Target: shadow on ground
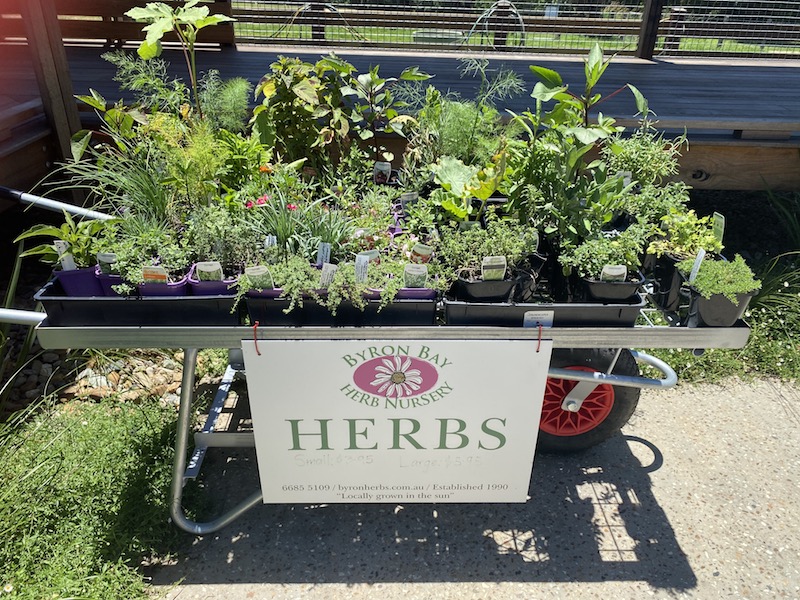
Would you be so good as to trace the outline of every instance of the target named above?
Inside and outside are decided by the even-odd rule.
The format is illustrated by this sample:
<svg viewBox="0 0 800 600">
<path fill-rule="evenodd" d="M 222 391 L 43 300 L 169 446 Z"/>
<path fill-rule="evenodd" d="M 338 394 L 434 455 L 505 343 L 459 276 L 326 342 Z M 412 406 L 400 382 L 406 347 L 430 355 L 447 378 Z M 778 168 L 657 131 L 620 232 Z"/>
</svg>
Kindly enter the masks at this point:
<svg viewBox="0 0 800 600">
<path fill-rule="evenodd" d="M 662 459 L 659 450 L 644 439 L 618 436 L 587 453 L 571 456 L 538 455 L 530 488 L 531 499 L 525 504 L 287 505 L 260 505 L 217 534 L 198 538 L 175 565 L 158 567 L 151 574 L 156 585 L 168 585 L 183 578 L 183 584 L 253 583 L 350 583 L 405 582 L 552 582 L 643 581 L 659 589 L 686 590 L 695 587 L 697 580 L 664 512 L 656 502 L 648 473 L 658 468 Z M 215 511 L 225 510 L 257 488 L 258 483 L 254 453 L 227 454 L 220 450 L 210 453 L 204 468 L 209 493 L 215 498 Z M 647 456 L 644 466 L 636 456 Z"/>
</svg>

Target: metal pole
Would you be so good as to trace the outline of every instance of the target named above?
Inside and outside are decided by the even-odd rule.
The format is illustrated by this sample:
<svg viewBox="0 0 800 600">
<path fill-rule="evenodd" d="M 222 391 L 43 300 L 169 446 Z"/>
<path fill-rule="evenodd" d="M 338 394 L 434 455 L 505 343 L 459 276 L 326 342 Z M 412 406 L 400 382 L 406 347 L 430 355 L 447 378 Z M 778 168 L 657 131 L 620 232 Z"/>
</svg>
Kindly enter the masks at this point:
<svg viewBox="0 0 800 600">
<path fill-rule="evenodd" d="M 238 505 L 218 518 L 208 522 L 201 523 L 190 520 L 185 516 L 182 505 L 182 498 L 188 446 L 188 437 L 191 426 L 192 403 L 195 372 L 198 352 L 198 348 L 185 348 L 184 357 L 180 403 L 173 464 L 171 488 L 171 503 L 170 510 L 173 521 L 177 526 L 185 531 L 198 535 L 204 535 L 218 530 L 230 523 L 251 508 L 261 503 L 263 497 L 261 491 L 254 492 Z"/>
<path fill-rule="evenodd" d="M 50 199 L 23 192 L 2 186 L 0 186 L 0 194 L 12 199 L 41 208 L 55 212 L 66 212 L 70 214 L 90 219 L 103 220 L 109 220 L 115 218 L 114 216 Z"/>
<path fill-rule="evenodd" d="M 4 323 L 35 326 L 40 324 L 46 317 L 46 313 L 33 311 L 0 308 L 0 323 Z"/>
</svg>

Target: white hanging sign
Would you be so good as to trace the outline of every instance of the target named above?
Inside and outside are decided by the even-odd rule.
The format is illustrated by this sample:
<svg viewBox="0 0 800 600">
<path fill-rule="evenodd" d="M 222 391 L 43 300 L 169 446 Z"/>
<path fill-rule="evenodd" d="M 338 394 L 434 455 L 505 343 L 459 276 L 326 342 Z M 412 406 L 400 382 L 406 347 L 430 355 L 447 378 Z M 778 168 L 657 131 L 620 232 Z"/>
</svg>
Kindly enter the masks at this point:
<svg viewBox="0 0 800 600">
<path fill-rule="evenodd" d="M 246 340 L 242 343 L 264 503 L 409 502 L 523 502 L 527 500 L 547 372 L 552 348 L 551 340 L 347 340 Z"/>
</svg>

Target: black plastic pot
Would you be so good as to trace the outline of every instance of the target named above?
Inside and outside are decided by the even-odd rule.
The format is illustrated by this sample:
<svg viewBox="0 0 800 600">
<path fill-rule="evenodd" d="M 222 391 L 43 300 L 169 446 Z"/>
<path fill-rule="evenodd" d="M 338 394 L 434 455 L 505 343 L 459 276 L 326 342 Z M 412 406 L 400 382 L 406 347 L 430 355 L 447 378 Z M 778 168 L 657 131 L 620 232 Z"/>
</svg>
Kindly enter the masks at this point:
<svg viewBox="0 0 800 600">
<path fill-rule="evenodd" d="M 445 299 L 444 303 L 446 324 L 451 325 L 465 325 L 519 327 L 523 326 L 525 313 L 529 311 L 553 311 L 553 326 L 570 327 L 576 326 L 621 327 L 633 327 L 646 301 L 640 293 L 627 301 L 610 303 L 472 303 Z"/>
<path fill-rule="evenodd" d="M 589 296 L 595 300 L 604 301 L 621 301 L 626 300 L 634 296 L 639 290 L 644 281 L 644 276 L 639 272 L 637 281 L 619 281 L 615 282 L 601 281 L 585 278 L 581 279 Z"/>
<path fill-rule="evenodd" d="M 469 281 L 460 277 L 454 284 L 452 290 L 452 294 L 455 299 L 467 302 L 507 302 L 516 285 L 517 280 L 482 281 Z"/>
<path fill-rule="evenodd" d="M 686 322 L 687 327 L 731 327 L 743 316 L 751 299 L 755 293 L 737 294 L 737 304 L 721 294 L 714 294 L 709 298 L 702 297 L 696 290 L 691 290 L 689 310 Z"/>
<path fill-rule="evenodd" d="M 663 255 L 654 261 L 653 276 L 655 287 L 653 295 L 653 299 L 659 307 L 667 311 L 672 312 L 677 311 L 681 304 L 682 298 L 681 289 L 684 279 L 677 268 L 678 258 L 667 255 Z"/>
</svg>

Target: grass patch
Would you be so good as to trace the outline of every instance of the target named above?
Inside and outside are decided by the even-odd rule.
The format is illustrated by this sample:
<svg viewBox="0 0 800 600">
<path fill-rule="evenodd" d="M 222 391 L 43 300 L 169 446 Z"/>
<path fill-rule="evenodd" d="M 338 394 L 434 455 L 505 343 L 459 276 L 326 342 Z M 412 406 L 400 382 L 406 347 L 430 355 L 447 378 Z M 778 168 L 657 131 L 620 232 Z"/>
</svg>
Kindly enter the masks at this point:
<svg viewBox="0 0 800 600">
<path fill-rule="evenodd" d="M 134 599 L 147 597 L 146 585 L 137 569 L 143 558 L 164 556 L 179 545 L 182 535 L 169 521 L 169 483 L 176 416 L 174 408 L 166 408 L 153 400 L 137 405 L 109 402 L 94 403 L 74 402 L 41 410 L 32 418 L 6 423 L 0 433 L 0 589 L 12 590 L 10 597 L 37 599 L 47 598 Z"/>
</svg>

